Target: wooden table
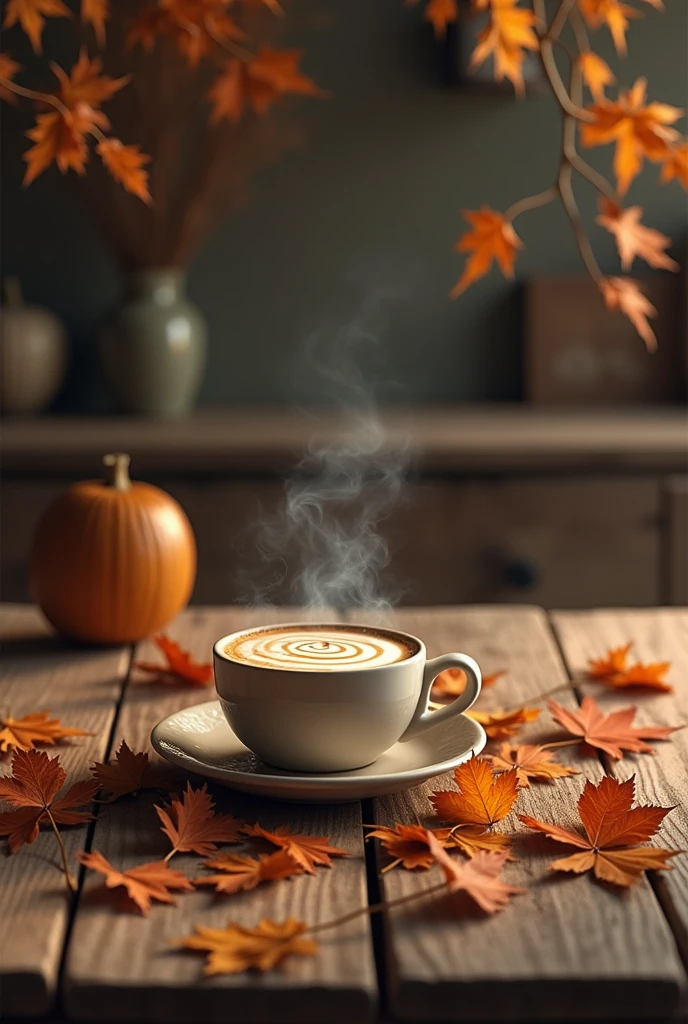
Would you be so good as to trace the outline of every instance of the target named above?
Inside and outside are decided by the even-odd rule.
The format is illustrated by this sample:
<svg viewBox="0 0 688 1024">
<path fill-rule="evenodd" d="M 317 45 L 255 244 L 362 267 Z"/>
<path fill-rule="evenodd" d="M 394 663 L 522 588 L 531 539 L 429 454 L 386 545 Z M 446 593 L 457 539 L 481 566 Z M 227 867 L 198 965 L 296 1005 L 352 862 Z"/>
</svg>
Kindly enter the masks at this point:
<svg viewBox="0 0 688 1024">
<path fill-rule="evenodd" d="M 674 870 L 649 878 L 627 893 L 610 890 L 586 876 L 553 877 L 547 868 L 553 852 L 546 840 L 523 843 L 504 874 L 511 883 L 529 887 L 507 910 L 492 917 L 452 913 L 450 901 L 424 901 L 389 912 L 385 920 L 362 917 L 323 937 L 319 956 L 293 959 L 272 974 L 201 978 L 201 959 L 171 950 L 170 940 L 190 933 L 196 922 L 222 928 L 229 919 L 251 926 L 265 916 L 281 920 L 291 915 L 314 925 L 381 898 L 393 898 L 431 885 L 436 875 L 397 869 L 380 875 L 386 857 L 365 841 L 361 823 L 431 822 L 427 786 L 360 805 L 302 806 L 249 799 L 215 787 L 219 808 L 272 827 L 285 822 L 303 832 L 326 835 L 352 855 L 331 869 L 223 899 L 203 891 L 181 896 L 176 907 L 155 905 L 148 918 L 116 913 L 99 895 L 100 876 L 82 873 L 78 898 L 68 899 L 55 861 L 54 836 L 43 832 L 33 846 L 0 858 L 0 1010 L 6 1018 L 190 1022 L 223 1021 L 363 1024 L 383 1017 L 419 1021 L 514 1021 L 668 1019 L 683 1012 L 688 952 L 688 856 L 676 857 Z M 431 655 L 459 648 L 475 656 L 487 672 L 507 667 L 508 675 L 480 698 L 484 708 L 530 702 L 570 678 L 577 684 L 559 698 L 571 707 L 591 685 L 580 682 L 587 657 L 632 639 L 642 661 L 672 660 L 673 695 L 640 696 L 594 691 L 606 710 L 636 702 L 640 721 L 669 724 L 688 721 L 688 613 L 680 609 L 546 613 L 536 607 L 406 608 L 395 616 L 398 625 L 424 638 Z M 95 735 L 58 748 L 69 774 L 84 776 L 93 759 L 105 760 L 124 738 L 134 749 L 148 749 L 149 729 L 165 714 L 208 698 L 206 692 L 148 681 L 131 665 L 134 658 L 156 659 L 153 645 L 105 650 L 79 648 L 54 637 L 31 606 L 5 605 L 2 613 L 3 671 L 0 705 L 15 716 L 44 708 Z M 685 729 L 657 746 L 657 754 L 610 763 L 593 756 L 582 760 L 568 747 L 558 751 L 561 761 L 575 762 L 585 773 L 552 785 L 534 785 L 520 794 L 520 812 L 563 824 L 573 823 L 576 798 L 586 776 L 596 781 L 607 771 L 621 780 L 635 773 L 639 801 L 676 806 L 665 822 L 661 845 L 688 848 L 688 733 Z M 94 823 L 64 831 L 69 853 L 92 846 L 121 868 L 165 856 L 167 842 L 153 824 L 155 795 L 145 793 L 101 809 Z M 169 634 L 206 660 L 213 640 L 234 629 L 274 620 L 275 612 L 236 608 L 190 609 L 169 626 Z M 531 742 L 552 734 L 547 714 L 521 734 Z M 178 866 L 194 875 L 198 857 L 179 857 Z"/>
</svg>

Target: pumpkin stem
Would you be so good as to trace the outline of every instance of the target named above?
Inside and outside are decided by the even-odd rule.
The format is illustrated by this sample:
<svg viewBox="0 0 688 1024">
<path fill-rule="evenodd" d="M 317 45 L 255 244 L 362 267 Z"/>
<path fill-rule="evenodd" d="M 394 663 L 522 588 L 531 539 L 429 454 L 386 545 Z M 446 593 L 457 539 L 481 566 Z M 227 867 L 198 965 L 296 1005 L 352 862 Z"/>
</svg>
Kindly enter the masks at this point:
<svg viewBox="0 0 688 1024">
<path fill-rule="evenodd" d="M 124 492 L 131 488 L 131 482 L 129 474 L 130 455 L 123 453 L 112 453 L 104 456 L 103 461 L 106 470 L 105 475 L 107 485 L 113 487 L 118 491 Z"/>
</svg>

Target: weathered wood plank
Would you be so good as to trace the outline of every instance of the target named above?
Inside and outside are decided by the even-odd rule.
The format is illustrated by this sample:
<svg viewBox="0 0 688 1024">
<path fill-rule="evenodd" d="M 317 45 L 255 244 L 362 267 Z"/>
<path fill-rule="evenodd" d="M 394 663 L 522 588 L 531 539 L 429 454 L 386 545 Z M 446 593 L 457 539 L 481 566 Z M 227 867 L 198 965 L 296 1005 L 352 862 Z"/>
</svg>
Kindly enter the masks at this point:
<svg viewBox="0 0 688 1024">
<path fill-rule="evenodd" d="M 323 939 L 317 958 L 295 958 L 281 969 L 264 977 L 238 975 L 202 980 L 202 958 L 172 950 L 171 941 L 190 933 L 196 923 L 223 928 L 230 919 L 251 927 L 265 916 L 280 920 L 292 916 L 313 924 L 336 917 L 367 901 L 366 872 L 363 856 L 360 805 L 308 806 L 274 803 L 244 796 L 213 786 L 219 809 L 273 827 L 283 823 L 309 834 L 329 834 L 333 843 L 350 851 L 351 858 L 338 861 L 334 870 L 321 869 L 315 877 L 303 876 L 232 897 L 215 897 L 205 890 L 180 896 L 177 907 L 156 906 L 147 918 L 117 913 L 97 899 L 98 877 L 89 873 L 76 917 L 65 968 L 65 1005 L 68 1016 L 82 1020 L 218 1021 L 222 1020 L 299 1022 L 369 1020 L 376 1001 L 375 969 L 367 919 L 362 917 Z M 135 799 L 123 799 L 104 810 L 97 823 L 93 846 L 118 866 L 126 867 L 163 856 L 169 848 L 153 810 L 156 797 L 143 793 Z M 150 728 L 163 716 L 209 697 L 204 691 L 133 682 L 127 691 L 116 733 L 137 749 L 148 749 Z M 235 609 L 188 610 L 170 628 L 170 634 L 205 659 L 214 640 L 233 629 L 274 621 L 277 614 L 289 622 L 304 616 L 289 610 L 255 612 Z M 199 856 L 176 856 L 174 862 L 191 876 L 198 874 Z M 144 644 L 136 656 L 149 659 L 153 651 Z"/>
<path fill-rule="evenodd" d="M 688 610 L 679 608 L 644 610 L 609 610 L 553 613 L 552 618 L 569 670 L 580 683 L 580 690 L 594 697 L 606 713 L 631 705 L 637 706 L 636 721 L 640 724 L 674 725 L 688 722 Z M 688 790 L 688 729 L 675 733 L 668 742 L 653 742 L 657 755 L 627 755 L 622 762 L 608 761 L 608 769 L 616 778 L 625 779 L 634 773 L 639 801 L 675 807 L 664 823 L 661 835 L 654 844 L 684 850 L 688 849 L 688 808 L 685 803 Z M 676 687 L 673 694 L 634 690 L 617 691 L 584 680 L 588 658 L 602 655 L 607 648 L 619 646 L 633 640 L 632 658 L 647 662 L 672 661 L 672 667 L 667 678 Z M 665 904 L 684 958 L 688 963 L 688 856 L 678 856 L 672 863 L 673 871 L 656 873 L 655 884 Z"/>
<path fill-rule="evenodd" d="M 32 607 L 4 605 L 0 613 L 1 673 L 0 706 L 14 717 L 48 709 L 67 725 L 93 732 L 93 736 L 80 737 L 46 750 L 51 756 L 58 753 L 71 781 L 88 776 L 88 764 L 105 755 L 116 707 L 129 664 L 129 650 L 124 648 L 101 650 L 77 646 L 54 636 L 38 611 Z M 54 837 L 51 831 L 42 831 L 36 842 L 9 857 L 3 850 L 0 859 L 0 1010 L 4 1016 L 39 1016 L 49 1012 L 52 1005 L 72 901 L 64 882 Z M 84 845 L 88 825 L 63 830 L 65 843 L 70 856 Z M 0 758 L 0 773 L 10 773 L 10 757 Z"/>
<path fill-rule="evenodd" d="M 554 878 L 547 868 L 553 857 L 552 844 L 529 833 L 514 844 L 518 860 L 504 870 L 507 881 L 528 887 L 504 912 L 488 919 L 447 898 L 389 912 L 387 923 L 390 1004 L 398 1018 L 412 1020 L 510 1021 L 627 1019 L 669 1016 L 678 1003 L 684 977 L 671 932 L 648 883 L 643 882 L 635 891 L 620 896 L 585 876 Z M 566 674 L 542 610 L 531 608 L 432 609 L 398 611 L 394 624 L 424 638 L 431 656 L 457 649 L 475 656 L 486 673 L 507 667 L 509 674 L 481 697 L 481 708 L 518 706 L 566 681 Z M 575 764 L 585 773 L 551 785 L 534 785 L 519 796 L 518 811 L 571 827 L 576 819 L 575 804 L 586 777 L 600 779 L 603 768 L 597 759 L 579 759 L 569 747 L 558 751 L 561 762 Z M 374 802 L 376 823 L 434 822 L 428 796 L 433 789 L 452 788 L 451 775 L 417 789 Z M 398 868 L 380 876 L 384 897 L 394 899 L 434 884 L 437 872 L 409 872 Z M 555 733 L 546 714 L 521 734 L 524 740 L 541 741 Z M 513 814 L 503 830 L 525 833 Z M 559 700 L 572 706 L 573 694 L 564 690 Z"/>
</svg>

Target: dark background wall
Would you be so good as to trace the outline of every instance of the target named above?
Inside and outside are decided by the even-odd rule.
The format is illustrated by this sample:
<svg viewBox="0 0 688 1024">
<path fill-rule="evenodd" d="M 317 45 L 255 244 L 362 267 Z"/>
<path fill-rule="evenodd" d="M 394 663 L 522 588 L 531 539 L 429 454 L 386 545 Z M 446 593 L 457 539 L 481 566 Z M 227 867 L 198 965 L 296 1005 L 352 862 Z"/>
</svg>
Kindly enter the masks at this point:
<svg viewBox="0 0 688 1024">
<path fill-rule="evenodd" d="M 480 95 L 440 86 L 430 30 L 401 0 L 321 0 L 322 24 L 300 32 L 297 42 L 306 49 L 305 69 L 334 95 L 329 101 L 301 103 L 308 144 L 261 174 L 250 203 L 231 219 L 218 225 L 190 268 L 188 291 L 209 319 L 210 361 L 201 399 L 204 404 L 285 400 L 294 383 L 289 369 L 304 338 L 324 324 L 346 321 L 370 294 L 384 293 L 386 354 L 401 397 L 419 401 L 518 398 L 520 393 L 521 309 L 519 281 L 538 272 L 580 272 L 579 257 L 562 210 L 552 205 L 522 217 L 517 226 L 526 248 L 518 257 L 516 282 L 505 281 L 497 271 L 452 303 L 446 295 L 462 269 L 462 260 L 450 247 L 464 228 L 459 209 L 487 203 L 502 210 L 518 198 L 548 186 L 556 171 L 559 136 L 559 111 L 546 93 L 518 103 L 512 95 Z M 72 375 L 59 406 L 84 410 L 108 406 L 97 371 L 94 339 L 98 323 L 118 299 L 123 281 L 109 252 L 53 168 L 27 190 L 22 190 L 16 139 L 4 148 L 2 271 L 19 275 L 28 299 L 54 308 L 67 322 L 73 346 Z M 646 74 L 650 96 L 683 107 L 687 99 L 688 2 L 667 0 L 664 15 L 643 6 L 644 20 L 631 23 L 628 58 L 617 62 L 605 28 L 595 34 L 594 43 L 617 70 L 622 86 Z M 657 166 L 649 164 L 628 195 L 645 208 L 645 221 L 680 240 L 686 231 L 686 197 L 676 182 L 659 187 Z M 577 191 L 604 270 L 616 269 L 611 238 L 594 224 L 595 196 L 584 184 Z M 585 153 L 596 166 L 608 171 L 613 149 L 606 147 Z M 4 118 L 6 133 L 16 130 L 16 118 Z"/>
</svg>

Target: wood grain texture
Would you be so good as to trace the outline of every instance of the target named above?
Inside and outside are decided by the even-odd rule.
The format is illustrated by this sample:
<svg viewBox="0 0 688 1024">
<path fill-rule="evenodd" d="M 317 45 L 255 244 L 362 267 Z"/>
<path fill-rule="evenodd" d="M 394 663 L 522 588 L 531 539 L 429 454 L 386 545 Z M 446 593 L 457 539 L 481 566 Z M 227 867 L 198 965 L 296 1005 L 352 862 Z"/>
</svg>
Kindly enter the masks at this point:
<svg viewBox="0 0 688 1024">
<path fill-rule="evenodd" d="M 632 704 L 637 708 L 636 721 L 641 724 L 676 725 L 688 723 L 688 609 L 673 608 L 646 610 L 601 610 L 585 612 L 554 612 L 552 618 L 569 670 L 580 683 L 580 690 L 594 697 L 606 713 Z M 608 771 L 620 780 L 635 774 L 637 798 L 641 802 L 675 807 L 664 821 L 661 835 L 655 838 L 653 845 L 683 850 L 688 850 L 688 729 L 682 729 L 665 741 L 654 741 L 655 755 L 627 755 L 623 761 L 608 760 Z M 676 687 L 672 694 L 629 689 L 620 692 L 584 679 L 588 658 L 600 656 L 610 647 L 619 645 L 633 640 L 632 658 L 644 662 L 672 661 L 667 679 Z M 688 855 L 676 857 L 671 863 L 673 870 L 656 874 L 654 882 L 665 905 L 684 958 L 688 963 Z"/>
<path fill-rule="evenodd" d="M 662 505 L 663 527 L 661 532 L 662 542 L 660 573 L 661 598 L 664 604 L 682 606 L 688 605 L 688 476 L 670 476 L 663 481 L 661 501 Z"/>
<path fill-rule="evenodd" d="M 291 959 L 282 969 L 260 978 L 254 974 L 202 979 L 202 957 L 173 949 L 170 943 L 191 933 L 195 924 L 224 927 L 230 919 L 251 927 L 265 917 L 281 920 L 292 916 L 313 924 L 334 918 L 368 902 L 359 805 L 305 806 L 257 800 L 213 785 L 218 808 L 270 828 L 282 823 L 309 834 L 329 835 L 333 844 L 349 851 L 352 857 L 338 861 L 332 870 L 320 869 L 315 877 L 303 876 L 232 897 L 215 896 L 204 890 L 179 896 L 177 907 L 154 906 L 148 918 L 114 912 L 110 901 L 103 902 L 100 878 L 92 873 L 87 876 L 68 952 L 65 973 L 65 1004 L 69 1016 L 83 1020 L 223 1021 L 308 1022 L 370 1020 L 376 1001 L 376 981 L 368 920 L 364 917 L 323 936 L 318 957 Z M 96 827 L 93 846 L 119 867 L 127 867 L 164 856 L 169 848 L 152 807 L 157 797 L 144 793 L 135 799 L 123 799 L 103 810 Z M 150 728 L 162 717 L 188 705 L 206 700 L 211 691 L 135 681 L 127 689 L 117 732 L 135 749 L 148 749 Z M 216 638 L 235 629 L 274 621 L 277 617 L 302 618 L 299 612 L 230 610 L 189 610 L 170 626 L 169 633 L 206 661 Z M 198 874 L 199 856 L 176 856 L 172 863 L 192 876 Z M 156 658 L 150 645 L 142 645 L 136 657 Z"/>
<path fill-rule="evenodd" d="M 669 1016 L 678 1004 L 684 976 L 672 934 L 648 883 L 643 882 L 633 891 L 621 896 L 585 877 L 555 877 L 547 867 L 558 851 L 548 839 L 526 832 L 512 813 L 502 830 L 518 834 L 513 849 L 519 860 L 506 866 L 504 877 L 511 883 L 528 887 L 505 911 L 487 919 L 458 898 L 444 897 L 391 911 L 386 922 L 388 977 L 391 1005 L 398 1018 L 412 1020 L 525 1021 L 626 1019 Z M 542 610 L 522 607 L 505 609 L 477 608 L 398 611 L 394 623 L 424 639 L 430 656 L 457 649 L 475 656 L 486 674 L 507 667 L 508 675 L 480 697 L 481 708 L 518 706 L 567 681 L 566 674 Z M 599 780 L 603 770 L 598 760 L 578 757 L 570 747 L 557 751 L 560 761 L 580 767 L 584 774 L 561 780 L 557 785 L 537 784 L 519 794 L 518 811 L 570 827 L 577 821 L 575 804 L 586 777 Z M 399 822 L 435 823 L 427 795 L 434 790 L 454 787 L 450 774 L 409 792 L 375 801 L 375 821 L 387 825 Z M 380 877 L 384 896 L 392 900 L 436 883 L 438 872 L 410 872 L 397 868 Z M 520 735 L 529 742 L 550 739 L 558 732 L 545 714 Z M 564 690 L 557 699 L 571 707 L 574 694 Z"/>
<path fill-rule="evenodd" d="M 45 749 L 51 757 L 58 754 L 70 781 L 89 777 L 88 766 L 105 755 L 118 699 L 129 665 L 129 649 L 89 649 L 55 637 L 37 610 L 29 606 L 4 605 L 0 613 L 1 670 L 0 709 L 14 717 L 48 709 L 66 725 L 91 731 L 95 735 L 75 738 Z M 0 858 L 0 1008 L 4 1016 L 37 1016 L 49 1012 L 54 999 L 57 978 L 72 901 L 65 884 L 54 834 L 44 829 L 35 843 L 9 856 L 3 848 Z M 62 830 L 70 859 L 85 843 L 88 824 Z M 0 772 L 7 775 L 11 769 L 10 756 L 0 757 Z"/>
</svg>

